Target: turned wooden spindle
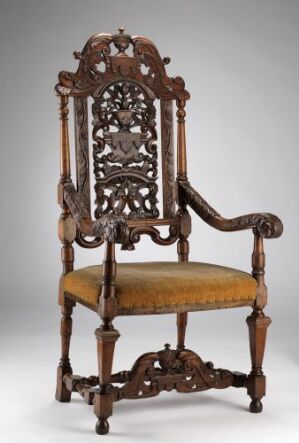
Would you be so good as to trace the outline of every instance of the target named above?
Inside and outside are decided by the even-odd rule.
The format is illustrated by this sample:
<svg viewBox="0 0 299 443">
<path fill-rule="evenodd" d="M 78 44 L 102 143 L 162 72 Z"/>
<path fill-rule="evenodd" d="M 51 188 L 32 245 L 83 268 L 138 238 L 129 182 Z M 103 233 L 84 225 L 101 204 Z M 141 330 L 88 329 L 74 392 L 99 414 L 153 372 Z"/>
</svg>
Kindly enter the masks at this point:
<svg viewBox="0 0 299 443">
<path fill-rule="evenodd" d="M 262 310 L 267 303 L 267 288 L 265 284 L 265 278 L 264 280 L 265 270 L 265 256 L 263 244 L 263 238 L 260 234 L 254 233 L 254 248 L 252 256 L 252 276 L 256 279 L 257 283 L 257 294 L 256 303 L 255 307 Z"/>
<path fill-rule="evenodd" d="M 59 104 L 60 126 L 60 182 L 65 183 L 70 182 L 71 173 L 70 166 L 70 155 L 69 143 L 68 120 L 68 116 L 69 112 L 68 105 L 68 100 L 69 102 L 68 96 L 64 95 L 59 95 Z"/>
<path fill-rule="evenodd" d="M 185 118 L 186 114 L 185 109 L 186 101 L 182 99 L 176 101 L 177 107 L 177 113 L 176 111 L 177 119 L 177 180 L 187 180 L 187 165 L 186 146 L 185 123 Z"/>
<path fill-rule="evenodd" d="M 68 390 L 63 379 L 66 374 L 72 374 L 72 369 L 69 357 L 70 342 L 72 331 L 72 313 L 74 304 L 71 300 L 66 298 L 63 289 L 63 279 L 65 275 L 73 270 L 74 256 L 74 249 L 72 245 L 76 235 L 76 226 L 68 208 L 63 200 L 63 193 L 62 188 L 64 184 L 71 181 L 68 124 L 68 96 L 59 96 L 60 133 L 60 179 L 58 189 L 58 199 L 62 210 L 58 225 L 59 238 L 62 244 L 61 254 L 62 266 L 62 273 L 59 284 L 59 303 L 61 306 L 61 325 L 60 329 L 61 341 L 61 356 L 57 372 L 56 400 L 63 402 L 69 402 L 71 399 L 71 391 Z"/>
<path fill-rule="evenodd" d="M 73 270 L 74 254 L 74 250 L 72 244 L 75 238 L 76 232 L 75 223 L 70 215 L 70 211 L 63 199 L 63 185 L 71 182 L 70 155 L 68 124 L 68 96 L 62 94 L 59 98 L 60 132 L 60 179 L 58 189 L 58 199 L 62 210 L 59 222 L 59 237 L 62 243 L 61 257 L 63 268 L 62 277 Z"/>
<path fill-rule="evenodd" d="M 252 400 L 250 404 L 250 412 L 257 413 L 261 412 L 263 408 L 261 400 L 265 395 L 266 389 L 266 378 L 262 369 L 266 340 L 267 328 L 271 323 L 271 319 L 263 313 L 263 309 L 267 302 L 267 290 L 264 279 L 265 271 L 265 256 L 263 246 L 263 239 L 261 235 L 255 232 L 254 237 L 254 250 L 252 256 L 252 274 L 257 282 L 257 296 L 255 305 L 252 313 L 246 320 L 249 330 L 250 349 L 252 368 L 248 378 L 247 391 Z"/>
<path fill-rule="evenodd" d="M 187 324 L 188 316 L 188 312 L 181 312 L 177 314 L 177 322 L 176 320 L 177 328 L 177 349 L 180 350 L 184 349 L 185 345 L 185 336 Z M 186 237 L 181 236 L 177 244 L 178 259 L 182 262 L 187 262 L 189 253 L 189 243 Z"/>
<path fill-rule="evenodd" d="M 176 111 L 177 119 L 177 180 L 187 180 L 187 167 L 186 146 L 185 123 L 185 118 L 186 114 L 185 110 L 186 100 L 176 100 L 177 108 L 177 113 Z M 188 313 L 187 312 L 177 313 L 177 349 L 184 349 L 185 337 Z M 177 244 L 178 260 L 187 263 L 189 254 L 189 243 L 186 237 L 180 234 L 180 238 Z M 179 199 L 178 203 L 181 210 L 185 210 L 185 206 Z"/>
</svg>

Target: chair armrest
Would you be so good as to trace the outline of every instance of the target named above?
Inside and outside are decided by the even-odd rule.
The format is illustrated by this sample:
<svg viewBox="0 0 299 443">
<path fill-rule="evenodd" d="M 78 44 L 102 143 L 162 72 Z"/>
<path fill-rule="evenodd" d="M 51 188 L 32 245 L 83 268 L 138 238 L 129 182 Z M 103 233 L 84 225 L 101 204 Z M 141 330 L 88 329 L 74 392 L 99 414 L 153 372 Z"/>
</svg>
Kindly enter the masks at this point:
<svg viewBox="0 0 299 443">
<path fill-rule="evenodd" d="M 251 228 L 260 235 L 265 238 L 276 238 L 280 237 L 283 231 L 283 225 L 281 221 L 277 216 L 270 213 L 256 213 L 248 214 L 231 219 L 224 218 L 206 202 L 196 190 L 192 187 L 188 181 L 178 181 L 178 187 L 179 197 L 183 202 L 185 204 L 189 205 L 206 223 L 215 228 L 222 231 L 237 231 Z"/>
<path fill-rule="evenodd" d="M 92 220 L 81 195 L 77 191 L 73 183 L 68 183 L 63 185 L 63 200 L 68 207 L 77 225 L 82 233 L 89 236 L 101 237 L 110 242 L 121 239 L 127 228 L 127 223 L 125 217 L 122 215 L 110 214 L 104 215 L 100 218 L 96 220 Z"/>
</svg>

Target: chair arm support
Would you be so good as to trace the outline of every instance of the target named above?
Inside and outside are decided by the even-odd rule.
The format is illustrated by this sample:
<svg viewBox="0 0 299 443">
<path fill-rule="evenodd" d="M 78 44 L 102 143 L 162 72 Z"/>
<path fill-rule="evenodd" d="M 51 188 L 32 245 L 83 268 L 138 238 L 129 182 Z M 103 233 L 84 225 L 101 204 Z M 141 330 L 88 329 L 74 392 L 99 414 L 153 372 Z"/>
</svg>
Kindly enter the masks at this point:
<svg viewBox="0 0 299 443">
<path fill-rule="evenodd" d="M 70 212 L 81 232 L 89 236 L 101 237 L 110 242 L 114 241 L 122 237 L 127 228 L 127 223 L 125 217 L 122 215 L 110 214 L 104 215 L 100 218 L 96 220 L 92 220 L 81 195 L 77 191 L 73 183 L 68 183 L 63 186 L 63 199 L 70 211 Z"/>
<path fill-rule="evenodd" d="M 215 228 L 222 231 L 236 231 L 253 228 L 254 232 L 259 234 L 265 238 L 276 238 L 280 237 L 283 231 L 283 225 L 280 219 L 275 215 L 268 213 L 256 213 L 248 214 L 231 219 L 224 218 L 206 202 L 196 190 L 192 187 L 188 181 L 178 181 L 178 187 L 179 197 L 183 202 L 191 207 L 206 223 Z"/>
</svg>

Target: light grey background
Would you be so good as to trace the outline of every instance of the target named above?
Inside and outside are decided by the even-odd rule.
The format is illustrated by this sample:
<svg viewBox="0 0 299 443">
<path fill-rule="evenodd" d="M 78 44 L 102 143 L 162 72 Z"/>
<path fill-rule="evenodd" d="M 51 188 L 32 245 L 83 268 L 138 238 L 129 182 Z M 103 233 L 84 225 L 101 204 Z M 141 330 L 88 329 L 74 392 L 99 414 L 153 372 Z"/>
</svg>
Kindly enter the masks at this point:
<svg viewBox="0 0 299 443">
<path fill-rule="evenodd" d="M 56 204 L 56 186 L 59 169 L 59 130 L 56 98 L 53 91 L 58 71 L 75 69 L 72 51 L 81 49 L 91 34 L 98 32 L 113 32 L 122 24 L 130 34 L 144 34 L 156 43 L 162 56 L 170 56 L 169 75 L 182 75 L 192 96 L 187 108 L 187 142 L 190 181 L 219 212 L 228 217 L 255 211 L 270 211 L 282 217 L 285 229 L 282 239 L 264 241 L 267 257 L 266 281 L 270 292 L 267 312 L 272 318 L 265 363 L 269 387 L 263 415 L 249 415 L 244 409 L 250 400 L 240 391 L 211 392 L 187 397 L 171 394 L 140 403 L 121 402 L 111 420 L 112 440 L 177 441 L 184 435 L 190 442 L 204 436 L 215 443 L 225 433 L 231 441 L 240 441 L 241 434 L 254 439 L 259 431 L 264 441 L 278 442 L 286 434 L 290 443 L 299 441 L 299 431 L 295 418 L 298 413 L 298 386 L 291 387 L 298 372 L 298 259 L 299 233 L 298 161 L 299 2 L 288 0 L 141 1 L 0 0 L 1 94 L 0 107 L 1 163 L 1 349 L 4 391 L 0 408 L 0 435 L 5 442 L 64 441 L 97 441 L 93 429 L 95 419 L 91 409 L 76 401 L 70 405 L 61 405 L 53 401 L 56 365 L 59 357 L 57 283 L 61 269 L 59 260 L 60 250 L 56 229 L 59 210 Z M 187 345 L 220 366 L 247 371 L 250 365 L 245 320 L 247 308 L 190 315 Z M 115 324 L 122 334 L 116 348 L 115 370 L 126 369 L 141 352 L 160 349 L 165 341 L 175 344 L 175 315 L 116 319 Z M 212 229 L 194 216 L 190 258 L 250 270 L 253 234 L 246 232 L 225 234 Z M 73 365 L 75 372 L 88 375 L 96 370 L 94 330 L 98 325 L 98 316 L 79 307 L 74 312 Z M 161 248 L 144 239 L 133 253 L 118 253 L 118 260 L 176 260 L 175 247 Z M 77 267 L 102 261 L 102 251 L 76 251 Z"/>
</svg>

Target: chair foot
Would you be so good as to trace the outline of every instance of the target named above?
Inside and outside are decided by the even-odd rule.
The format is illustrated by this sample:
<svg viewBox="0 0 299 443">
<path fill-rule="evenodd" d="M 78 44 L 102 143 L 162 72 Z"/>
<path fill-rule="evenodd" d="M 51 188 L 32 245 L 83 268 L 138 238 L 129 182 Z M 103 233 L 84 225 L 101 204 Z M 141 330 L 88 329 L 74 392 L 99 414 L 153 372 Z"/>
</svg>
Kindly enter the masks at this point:
<svg viewBox="0 0 299 443">
<path fill-rule="evenodd" d="M 252 413 L 261 413 L 263 409 L 263 405 L 261 401 L 261 399 L 257 398 L 252 398 L 252 400 L 249 407 L 249 411 Z"/>
<path fill-rule="evenodd" d="M 72 393 L 71 391 L 67 389 L 62 377 L 68 373 L 72 374 L 72 370 L 70 366 L 69 368 L 58 367 L 57 370 L 57 383 L 56 388 L 55 399 L 60 402 L 70 402 Z"/>
<path fill-rule="evenodd" d="M 99 418 L 96 424 L 96 425 L 95 429 L 97 434 L 102 435 L 104 435 L 108 433 L 109 431 L 109 424 L 107 419 L 103 418 Z"/>
</svg>

